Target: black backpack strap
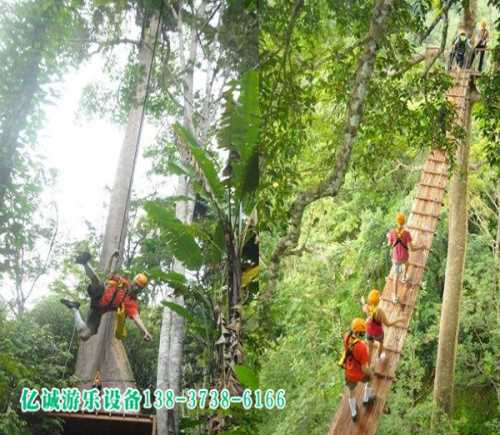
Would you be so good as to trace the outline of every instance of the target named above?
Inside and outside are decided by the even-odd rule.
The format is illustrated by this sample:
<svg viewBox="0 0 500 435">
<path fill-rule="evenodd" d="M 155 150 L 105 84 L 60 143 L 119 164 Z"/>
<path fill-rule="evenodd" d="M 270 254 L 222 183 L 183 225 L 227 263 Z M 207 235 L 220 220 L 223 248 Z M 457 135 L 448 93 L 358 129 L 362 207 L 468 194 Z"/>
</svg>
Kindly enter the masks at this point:
<svg viewBox="0 0 500 435">
<path fill-rule="evenodd" d="M 392 247 L 396 247 L 399 244 L 401 244 L 407 251 L 408 247 L 408 246 L 404 244 L 402 240 L 398 237 L 397 238 L 394 244 L 392 244 Z M 404 232 L 400 235 L 403 235 L 405 231 L 402 231 Z"/>
</svg>

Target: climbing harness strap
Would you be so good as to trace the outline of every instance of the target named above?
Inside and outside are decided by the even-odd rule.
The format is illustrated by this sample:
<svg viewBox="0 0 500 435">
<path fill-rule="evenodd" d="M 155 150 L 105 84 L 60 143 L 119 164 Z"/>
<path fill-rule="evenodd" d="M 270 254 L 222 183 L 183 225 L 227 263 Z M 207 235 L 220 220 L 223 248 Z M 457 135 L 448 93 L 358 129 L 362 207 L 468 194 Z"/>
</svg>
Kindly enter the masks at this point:
<svg viewBox="0 0 500 435">
<path fill-rule="evenodd" d="M 375 306 L 368 304 L 368 318 L 375 323 L 381 326 L 383 324 L 375 318 L 377 311 L 377 306 Z"/>
<path fill-rule="evenodd" d="M 354 347 L 354 345 L 361 341 L 357 338 L 352 339 L 352 334 L 349 334 L 348 338 L 347 339 L 347 349 L 345 343 L 344 344 L 344 350 L 339 361 L 338 360 L 338 364 L 341 368 L 345 368 L 345 364 L 348 358 L 352 356 L 356 361 L 356 359 L 352 352 Z"/>
<path fill-rule="evenodd" d="M 408 246 L 404 244 L 401 238 L 405 233 L 405 230 L 402 231 L 401 234 L 398 234 L 398 232 L 396 229 L 396 235 L 397 239 L 396 240 L 392 246 L 394 248 L 399 244 L 400 244 L 404 247 L 403 248 L 407 250 L 408 248 Z"/>
<path fill-rule="evenodd" d="M 121 278 L 118 278 L 120 279 L 116 281 L 116 285 L 114 286 L 114 290 L 111 298 L 107 305 L 106 304 L 105 308 L 106 311 L 111 310 L 114 304 L 115 299 L 118 292 L 123 286 L 123 282 Z M 124 297 L 123 297 L 121 303 L 124 299 L 127 292 L 126 290 Z"/>
<path fill-rule="evenodd" d="M 115 337 L 120 340 L 123 340 L 127 335 L 127 330 L 125 325 L 126 315 L 126 314 L 123 302 L 117 309 L 116 320 Z"/>
</svg>

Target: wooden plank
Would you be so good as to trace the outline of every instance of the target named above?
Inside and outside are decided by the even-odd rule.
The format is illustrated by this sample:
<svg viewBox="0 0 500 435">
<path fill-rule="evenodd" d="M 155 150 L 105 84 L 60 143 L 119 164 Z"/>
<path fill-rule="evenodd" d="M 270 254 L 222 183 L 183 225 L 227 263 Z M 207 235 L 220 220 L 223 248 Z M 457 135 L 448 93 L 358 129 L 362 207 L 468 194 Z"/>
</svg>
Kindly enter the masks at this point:
<svg viewBox="0 0 500 435">
<path fill-rule="evenodd" d="M 414 267 L 424 269 L 425 267 L 425 265 L 424 264 L 420 264 L 412 262 L 407 263 Z"/>
<path fill-rule="evenodd" d="M 415 200 L 425 201 L 427 202 L 431 202 L 441 205 L 439 206 L 443 205 L 442 200 L 437 200 L 432 198 L 424 197 L 417 196 L 416 198 L 415 196 Z"/>
<path fill-rule="evenodd" d="M 448 177 L 449 174 L 447 173 L 448 172 L 444 173 L 437 171 L 432 171 L 424 169 L 423 173 L 426 174 L 440 176 L 449 178 Z"/>
<path fill-rule="evenodd" d="M 432 217 L 438 219 L 439 217 L 439 215 L 437 214 L 427 213 L 421 212 L 414 210 L 412 210 L 412 213 L 415 214 L 419 215 L 424 216 Z"/>
<path fill-rule="evenodd" d="M 434 234 L 434 232 L 435 231 L 424 228 L 413 226 L 407 225 L 407 228 L 414 231 L 424 232 L 427 233 Z"/>
<path fill-rule="evenodd" d="M 441 190 L 445 190 L 444 189 L 443 187 L 439 185 L 435 185 L 427 183 L 423 183 L 419 182 L 418 184 L 417 182 L 417 186 L 420 186 L 432 188 Z"/>
<path fill-rule="evenodd" d="M 428 162 L 433 162 L 441 164 L 443 163 L 447 163 L 446 159 L 440 160 L 442 159 L 437 159 L 430 156 L 427 159 Z"/>
</svg>

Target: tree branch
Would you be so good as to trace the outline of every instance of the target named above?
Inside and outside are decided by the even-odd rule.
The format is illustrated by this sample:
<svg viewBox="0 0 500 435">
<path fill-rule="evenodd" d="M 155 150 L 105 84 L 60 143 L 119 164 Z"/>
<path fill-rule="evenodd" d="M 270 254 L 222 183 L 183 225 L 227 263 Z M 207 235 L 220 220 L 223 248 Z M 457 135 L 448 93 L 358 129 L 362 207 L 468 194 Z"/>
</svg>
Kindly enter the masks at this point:
<svg viewBox="0 0 500 435">
<path fill-rule="evenodd" d="M 359 61 L 354 84 L 347 108 L 343 133 L 344 140 L 342 145 L 336 152 L 335 165 L 332 171 L 323 182 L 299 195 L 291 205 L 291 216 L 287 232 L 278 242 L 272 254 L 269 266 L 270 277 L 268 287 L 264 297 L 269 298 L 272 294 L 277 283 L 279 268 L 283 257 L 292 253 L 298 243 L 300 236 L 302 218 L 306 207 L 314 201 L 327 196 L 335 197 L 342 186 L 350 159 L 353 146 L 357 136 L 363 112 L 363 104 L 368 90 L 368 86 L 373 72 L 378 44 L 382 38 L 385 30 L 385 25 L 393 0 L 378 0 L 375 5 L 363 53 Z"/>
<path fill-rule="evenodd" d="M 448 12 L 451 7 L 458 0 L 448 0 L 448 1 L 443 7 L 440 13 L 433 21 L 429 26 L 421 35 L 419 39 L 419 43 L 422 44 L 432 32 L 437 25 L 444 16 L 447 16 Z"/>
<path fill-rule="evenodd" d="M 421 62 L 425 60 L 427 57 L 425 53 L 420 53 L 415 57 L 408 62 L 405 66 L 400 69 L 396 71 L 389 71 L 387 75 L 392 78 L 396 78 L 404 74 L 412 68 L 417 65 Z"/>
<path fill-rule="evenodd" d="M 290 44 L 291 38 L 300 10 L 304 4 L 303 0 L 296 0 L 292 11 L 292 15 L 287 27 L 285 35 L 285 40 L 283 60 L 282 63 L 283 67 L 285 66 L 289 51 Z"/>
<path fill-rule="evenodd" d="M 443 53 L 445 49 L 446 45 L 447 38 L 448 32 L 448 23 L 449 25 L 448 17 L 448 13 L 447 11 L 444 15 L 444 23 L 442 33 L 441 43 L 440 48 L 433 58 L 430 60 L 422 76 L 425 79 L 430 70 L 436 61 Z"/>
<path fill-rule="evenodd" d="M 107 48 L 122 44 L 130 44 L 134 45 L 138 47 L 140 46 L 141 42 L 140 40 L 135 40 L 127 38 L 118 38 L 107 41 L 89 40 L 87 42 L 92 44 L 96 44 L 98 46 L 96 50 L 89 51 L 88 56 L 90 57 L 101 52 L 102 51 Z"/>
</svg>

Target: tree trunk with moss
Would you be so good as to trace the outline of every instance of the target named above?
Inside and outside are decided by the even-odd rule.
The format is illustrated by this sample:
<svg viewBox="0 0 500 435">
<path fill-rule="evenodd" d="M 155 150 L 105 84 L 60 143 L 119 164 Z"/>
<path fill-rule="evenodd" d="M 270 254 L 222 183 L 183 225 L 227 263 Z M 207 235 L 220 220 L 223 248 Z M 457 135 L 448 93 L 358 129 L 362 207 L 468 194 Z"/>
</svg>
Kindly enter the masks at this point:
<svg viewBox="0 0 500 435">
<path fill-rule="evenodd" d="M 165 306 L 162 316 L 157 373 L 157 387 L 163 390 L 172 389 L 176 395 L 181 395 L 181 390 L 184 336 L 185 336 L 185 318 Z M 196 30 L 192 29 L 189 40 L 189 50 L 188 58 L 185 57 L 184 28 L 182 8 L 177 13 L 172 7 L 173 15 L 177 14 L 177 28 L 180 42 L 179 53 L 181 70 L 185 72 L 183 79 L 183 126 L 195 135 L 193 117 L 194 81 L 194 68 L 197 56 L 198 42 Z M 179 433 L 180 407 L 176 406 L 173 410 L 161 409 L 157 411 L 157 427 L 158 435 L 173 435 Z M 176 205 L 176 217 L 184 223 L 188 224 L 192 222 L 194 210 L 194 200 L 177 200 Z M 187 176 L 180 175 L 176 190 L 176 196 L 194 198 L 194 192 Z M 185 308 L 184 296 L 171 293 L 165 299 Z M 172 270 L 183 275 L 187 272 L 185 267 L 178 259 L 174 259 Z M 202 2 L 199 8 L 202 19 L 204 16 L 204 2 Z M 188 157 L 181 155 L 182 163 L 187 164 Z"/>
</svg>

